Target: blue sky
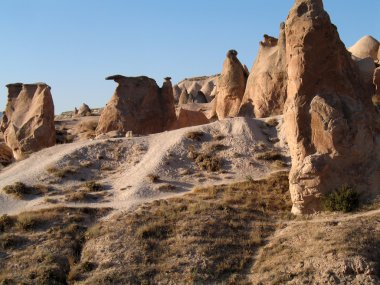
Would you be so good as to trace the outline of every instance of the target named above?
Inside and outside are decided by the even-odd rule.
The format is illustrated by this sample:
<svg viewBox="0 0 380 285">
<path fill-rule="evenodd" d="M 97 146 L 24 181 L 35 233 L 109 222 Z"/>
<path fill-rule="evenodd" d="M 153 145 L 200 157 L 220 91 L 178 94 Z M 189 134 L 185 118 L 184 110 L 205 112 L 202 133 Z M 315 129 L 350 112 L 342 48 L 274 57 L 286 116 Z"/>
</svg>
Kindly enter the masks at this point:
<svg viewBox="0 0 380 285">
<path fill-rule="evenodd" d="M 280 22 L 285 20 L 294 0 L 195 0 L 189 1 L 167 0 L 0 0 L 0 33 L 2 40 L 0 47 L 0 110 L 5 108 L 7 91 L 4 85 L 14 82 L 46 82 L 51 86 L 57 113 L 75 108 L 85 101 L 92 107 L 103 107 L 112 95 L 116 85 L 113 81 L 104 81 L 106 75 L 121 74 L 128 76 L 146 75 L 155 79 L 160 85 L 164 76 L 171 76 L 174 84 L 186 77 L 219 73 L 227 50 L 236 49 L 239 53 L 238 58 L 250 68 L 256 56 L 259 42 L 264 34 L 277 36 Z M 364 35 L 369 34 L 380 40 L 379 0 L 324 0 L 325 8 L 338 28 L 342 39 L 348 47 Z"/>
</svg>

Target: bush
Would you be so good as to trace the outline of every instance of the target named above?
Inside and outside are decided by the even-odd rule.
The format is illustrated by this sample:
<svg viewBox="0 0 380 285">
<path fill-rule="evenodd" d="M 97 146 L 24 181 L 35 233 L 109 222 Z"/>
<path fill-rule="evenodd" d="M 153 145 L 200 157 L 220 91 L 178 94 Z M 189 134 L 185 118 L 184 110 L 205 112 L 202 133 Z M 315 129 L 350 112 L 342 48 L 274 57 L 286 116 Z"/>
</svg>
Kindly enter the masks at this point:
<svg viewBox="0 0 380 285">
<path fill-rule="evenodd" d="M 322 202 L 324 209 L 328 211 L 341 211 L 346 213 L 351 212 L 357 208 L 359 204 L 359 196 L 357 192 L 350 186 L 345 185 L 340 188 L 325 196 Z"/>
<path fill-rule="evenodd" d="M 38 187 L 34 187 L 28 186 L 25 184 L 21 182 L 17 182 L 12 185 L 8 185 L 3 188 L 3 191 L 7 194 L 13 195 L 19 198 L 23 198 L 26 195 L 36 195 L 41 194 L 42 190 Z"/>
<path fill-rule="evenodd" d="M 200 141 L 201 141 L 201 140 L 204 135 L 204 133 L 199 131 L 192 131 L 194 132 L 190 132 L 186 134 L 186 138 L 193 140 Z"/>
<path fill-rule="evenodd" d="M 90 192 L 95 192 L 102 191 L 103 187 L 102 185 L 94 181 L 89 181 L 85 183 L 84 182 L 83 187 Z"/>
</svg>

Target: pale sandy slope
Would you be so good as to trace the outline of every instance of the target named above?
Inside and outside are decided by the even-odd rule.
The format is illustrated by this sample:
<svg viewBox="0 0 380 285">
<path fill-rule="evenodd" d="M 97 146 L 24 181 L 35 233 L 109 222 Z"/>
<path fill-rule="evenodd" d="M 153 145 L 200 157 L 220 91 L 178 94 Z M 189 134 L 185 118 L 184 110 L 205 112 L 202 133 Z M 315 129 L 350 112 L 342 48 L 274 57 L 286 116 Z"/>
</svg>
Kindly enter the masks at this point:
<svg viewBox="0 0 380 285">
<path fill-rule="evenodd" d="M 258 178 L 266 175 L 273 170 L 272 163 L 264 160 L 255 160 L 255 155 L 267 151 L 276 151 L 287 155 L 288 150 L 283 138 L 281 117 L 275 117 L 279 122 L 277 128 L 269 127 L 261 120 L 242 118 L 227 119 L 206 125 L 187 128 L 141 137 L 106 140 L 96 140 L 56 146 L 36 153 L 26 160 L 16 163 L 0 172 L 0 189 L 15 182 L 23 182 L 29 185 L 52 185 L 57 189 L 57 193 L 48 197 L 57 200 L 58 204 L 74 206 L 112 207 L 118 210 L 126 210 L 135 205 L 158 198 L 179 195 L 186 191 L 190 191 L 193 187 L 227 183 L 244 180 L 249 176 L 253 178 Z M 107 198 L 100 202 L 72 203 L 65 202 L 63 192 L 77 191 L 79 185 L 85 180 L 95 180 L 106 186 Z M 53 206 L 45 197 L 30 197 L 30 200 L 20 200 L 12 198 L 0 190 L 0 214 L 14 214 L 19 212 Z M 212 173 L 200 169 L 189 155 L 191 150 L 200 153 L 210 153 L 214 156 L 221 158 L 223 163 L 221 171 Z M 54 179 L 47 169 L 51 168 L 62 169 L 66 167 L 77 167 L 78 172 L 67 178 L 60 180 Z M 188 134 L 195 131 L 205 133 L 201 141 L 194 140 L 187 138 Z M 159 183 L 153 183 L 147 178 L 150 173 L 159 177 Z M 82 165 L 92 165 L 86 168 Z M 215 147 L 219 149 L 211 152 Z"/>
</svg>

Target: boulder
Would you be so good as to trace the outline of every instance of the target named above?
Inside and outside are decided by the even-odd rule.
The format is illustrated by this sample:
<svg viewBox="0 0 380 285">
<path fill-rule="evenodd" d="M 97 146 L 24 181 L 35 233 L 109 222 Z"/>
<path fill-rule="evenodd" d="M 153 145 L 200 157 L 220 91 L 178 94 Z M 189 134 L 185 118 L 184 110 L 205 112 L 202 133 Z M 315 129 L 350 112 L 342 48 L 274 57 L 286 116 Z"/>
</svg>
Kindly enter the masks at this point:
<svg viewBox="0 0 380 285">
<path fill-rule="evenodd" d="M 260 44 L 259 52 L 251 71 L 247 83 L 239 114 L 243 116 L 254 117 L 260 118 L 265 117 L 282 114 L 286 98 L 287 90 L 286 48 L 285 29 L 285 25 L 283 22 L 280 27 L 280 35 L 278 40 L 275 38 L 264 34 L 264 39 Z"/>
<path fill-rule="evenodd" d="M 54 112 L 54 106 L 52 97 L 49 86 L 45 83 L 27 84 L 18 83 L 7 85 L 8 91 L 8 100 L 0 128 L 4 135 L 5 142 L 12 151 L 15 159 L 19 160 L 34 152 L 54 145 L 55 141 Z"/>
<path fill-rule="evenodd" d="M 89 106 L 87 104 L 83 103 L 79 108 L 77 114 L 77 115 L 82 117 L 86 116 L 90 116 L 91 114 L 91 110 Z"/>
<path fill-rule="evenodd" d="M 227 57 L 223 64 L 222 72 L 217 83 L 217 95 L 215 99 L 215 109 L 218 119 L 223 119 L 227 117 L 234 117 L 238 115 L 239 109 L 243 98 L 247 80 L 248 75 L 242 64 L 240 62 L 237 57 L 237 51 L 231 50 L 227 52 Z"/>
<path fill-rule="evenodd" d="M 376 61 L 379 59 L 378 56 L 380 44 L 379 41 L 372 37 L 373 36 L 366 35 L 353 45 L 352 47 L 348 48 L 348 51 L 354 56 L 358 58 L 363 59 L 369 57 Z"/>
<path fill-rule="evenodd" d="M 171 128 L 170 129 L 172 130 L 187 127 L 201 125 L 209 123 L 209 121 L 205 115 L 205 114 L 200 111 L 194 111 L 181 108 L 178 110 L 178 114 L 176 122 L 172 124 Z"/>
<path fill-rule="evenodd" d="M 105 78 L 108 80 L 113 80 L 118 83 L 115 93 L 102 112 L 99 121 L 96 131 L 97 135 L 108 133 L 112 131 L 118 131 L 124 135 L 126 132 L 131 131 L 135 134 L 143 135 L 161 132 L 167 129 L 173 119 L 173 115 L 175 111 L 174 100 L 171 99 L 172 93 L 172 88 L 169 77 L 164 83 L 163 88 L 159 88 L 155 80 L 145 76 L 135 77 L 127 77 L 120 75 L 116 75 Z"/>
<path fill-rule="evenodd" d="M 329 15 L 324 9 L 322 0 L 296 0 L 288 16 L 285 29 L 286 35 L 286 58 L 288 66 L 288 93 L 284 112 L 285 130 L 292 160 L 292 166 L 289 178 L 290 188 L 293 204 L 292 212 L 296 214 L 305 213 L 312 213 L 321 209 L 321 198 L 325 195 L 344 185 L 355 187 L 358 192 L 362 194 L 362 198 L 376 195 L 380 185 L 379 170 L 379 149 L 378 144 L 379 138 L 375 136 L 379 129 L 375 121 L 375 112 L 370 100 L 370 92 L 364 83 L 356 65 L 340 39 L 336 28 L 330 21 Z"/>
</svg>

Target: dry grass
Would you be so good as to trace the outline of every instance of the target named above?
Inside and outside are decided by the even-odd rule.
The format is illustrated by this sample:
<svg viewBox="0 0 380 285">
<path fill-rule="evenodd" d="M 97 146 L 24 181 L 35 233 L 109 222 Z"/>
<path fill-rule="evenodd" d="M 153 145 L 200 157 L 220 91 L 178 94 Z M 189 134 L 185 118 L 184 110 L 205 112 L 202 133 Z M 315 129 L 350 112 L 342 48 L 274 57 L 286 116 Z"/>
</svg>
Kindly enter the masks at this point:
<svg viewBox="0 0 380 285">
<path fill-rule="evenodd" d="M 5 193 L 13 196 L 20 199 L 23 199 L 30 195 L 41 195 L 46 193 L 50 191 L 49 187 L 48 187 L 44 185 L 39 185 L 29 186 L 21 182 L 17 182 L 12 185 L 8 185 L 3 188 L 3 190 Z"/>
<path fill-rule="evenodd" d="M 269 150 L 271 151 L 268 151 L 255 155 L 255 158 L 258 160 L 275 161 L 281 161 L 286 159 L 280 152 L 273 150 Z"/>
<path fill-rule="evenodd" d="M 333 218 L 320 222 L 306 221 L 293 224 L 277 237 L 264 249 L 262 254 L 258 257 L 252 270 L 254 273 L 253 284 L 371 284 L 380 284 L 380 230 L 377 225 L 380 215 L 371 217 L 360 218 L 344 221 L 337 221 Z"/>
<path fill-rule="evenodd" d="M 190 132 L 186 134 L 186 138 L 197 141 L 201 141 L 205 134 L 204 132 L 196 131 L 192 131 L 194 132 Z"/>
<path fill-rule="evenodd" d="M 85 208 L 81 209 L 59 208 L 26 213 L 16 216 L 2 216 L 0 219 L 0 269 L 0 284 L 67 284 L 68 278 L 72 267 L 79 261 L 83 244 L 85 240 L 84 236 L 87 228 L 93 224 L 98 218 L 106 214 L 109 210 L 101 210 Z"/>
<path fill-rule="evenodd" d="M 291 209 L 288 191 L 287 173 L 280 173 L 266 180 L 247 182 L 237 184 L 197 189 L 192 193 L 182 197 L 156 201 L 142 206 L 136 211 L 119 215 L 112 220 L 97 225 L 89 231 L 88 240 L 82 254 L 82 260 L 77 266 L 77 274 L 72 275 L 73 280 L 82 281 L 86 284 L 246 284 L 248 271 L 258 248 L 263 245 L 266 238 L 274 232 L 276 219 Z M 81 269 L 84 264 L 90 264 L 97 268 L 89 272 Z"/>
<path fill-rule="evenodd" d="M 62 168 L 52 167 L 47 169 L 47 172 L 54 176 L 59 178 L 62 179 L 74 174 L 77 173 L 78 169 L 78 167 L 72 166 L 66 166 Z"/>
</svg>

